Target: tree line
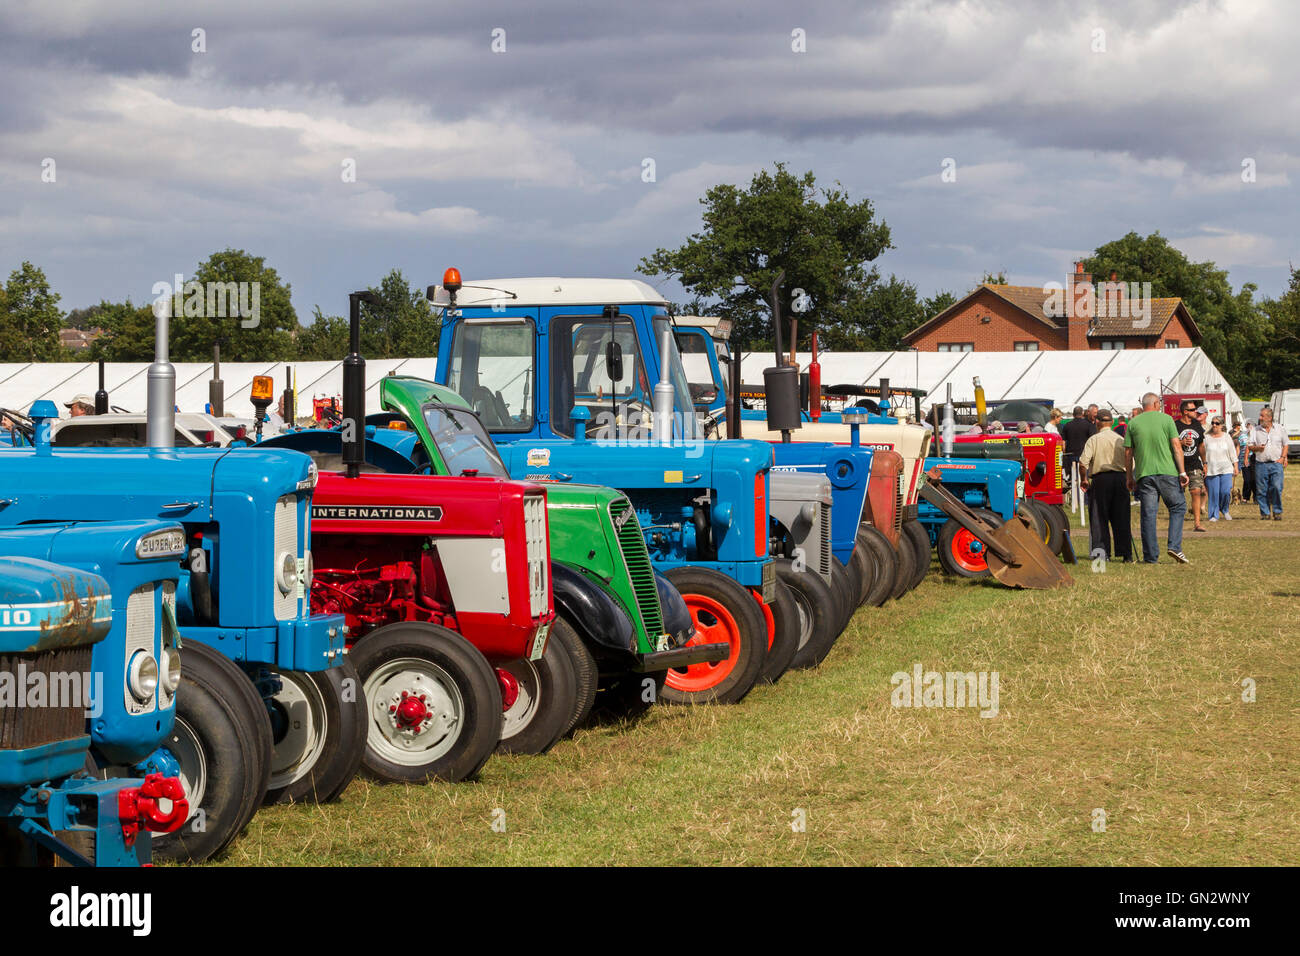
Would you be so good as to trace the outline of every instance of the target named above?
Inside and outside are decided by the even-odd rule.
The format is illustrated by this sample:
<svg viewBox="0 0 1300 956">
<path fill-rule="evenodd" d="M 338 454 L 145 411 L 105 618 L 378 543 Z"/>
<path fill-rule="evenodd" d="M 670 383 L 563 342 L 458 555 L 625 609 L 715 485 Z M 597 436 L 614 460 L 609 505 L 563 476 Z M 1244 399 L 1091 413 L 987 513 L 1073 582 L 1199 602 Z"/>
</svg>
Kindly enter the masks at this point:
<svg viewBox="0 0 1300 956">
<path fill-rule="evenodd" d="M 703 228 L 675 249 L 659 248 L 636 266 L 645 275 L 675 278 L 692 298 L 672 306 L 676 314 L 719 315 L 733 320 L 733 341 L 740 349 L 768 349 L 774 341 L 768 295 L 779 274 L 778 305 L 799 348 L 806 351 L 814 328 L 824 349 L 840 351 L 884 351 L 904 348 L 903 335 L 958 300 L 952 291 L 922 297 L 914 284 L 892 273 L 886 278 L 873 263 L 892 246 L 890 230 L 867 198 L 853 202 L 840 184 L 819 188 L 811 171 L 797 176 L 780 163 L 755 175 L 748 188 L 720 183 L 702 196 Z M 1155 297 L 1182 297 L 1203 336 L 1201 347 L 1242 396 L 1265 397 L 1273 390 L 1300 385 L 1300 269 L 1292 268 L 1287 291 L 1275 298 L 1256 298 L 1257 287 L 1249 282 L 1236 289 L 1213 262 L 1193 262 L 1157 231 L 1145 237 L 1133 232 L 1098 246 L 1083 264 L 1097 278 L 1116 272 L 1125 282 L 1150 282 Z M 215 343 L 229 361 L 333 360 L 347 354 L 347 318 L 314 308 L 311 323 L 301 324 L 290 300 L 291 288 L 263 258 L 228 248 L 199 263 L 192 278 L 200 283 L 259 283 L 258 325 L 247 329 L 238 319 L 175 307 L 171 325 L 171 353 L 174 361 L 208 361 Z M 25 261 L 0 288 L 0 360 L 42 362 L 68 360 L 151 361 L 153 354 L 153 303 L 104 302 L 64 314 L 41 269 Z M 435 355 L 439 328 L 438 314 L 398 270 L 392 270 L 373 289 L 381 304 L 363 307 L 362 353 L 375 359 Z M 66 327 L 103 329 L 88 350 L 62 348 L 58 331 Z M 987 272 L 979 282 L 1007 283 L 1005 272 Z"/>
</svg>

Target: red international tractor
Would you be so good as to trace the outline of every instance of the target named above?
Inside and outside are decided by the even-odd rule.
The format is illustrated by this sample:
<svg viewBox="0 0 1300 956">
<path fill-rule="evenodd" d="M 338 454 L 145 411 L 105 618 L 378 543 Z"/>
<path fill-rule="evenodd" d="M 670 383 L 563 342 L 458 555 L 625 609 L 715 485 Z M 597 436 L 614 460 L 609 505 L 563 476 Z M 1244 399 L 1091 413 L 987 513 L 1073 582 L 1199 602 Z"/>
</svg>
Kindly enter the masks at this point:
<svg viewBox="0 0 1300 956">
<path fill-rule="evenodd" d="M 962 457 L 961 447 L 979 446 L 989 449 L 1006 449 L 999 457 L 1021 460 L 1023 489 L 1019 495 L 1029 506 L 1032 513 L 1039 518 L 1044 539 L 1052 553 L 1062 553 L 1069 540 L 1069 520 L 1065 504 L 1064 477 L 1062 461 L 1064 441 L 1059 435 L 1045 432 L 1007 434 L 958 435 L 954 437 L 954 455 Z"/>
</svg>

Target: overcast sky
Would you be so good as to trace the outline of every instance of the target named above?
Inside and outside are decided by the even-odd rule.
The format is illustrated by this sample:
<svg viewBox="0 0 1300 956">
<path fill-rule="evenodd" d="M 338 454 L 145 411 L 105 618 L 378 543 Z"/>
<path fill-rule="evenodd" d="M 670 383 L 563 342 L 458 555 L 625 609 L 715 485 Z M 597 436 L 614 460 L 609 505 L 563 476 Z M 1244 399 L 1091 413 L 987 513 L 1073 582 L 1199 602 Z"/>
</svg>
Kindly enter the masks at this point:
<svg viewBox="0 0 1300 956">
<path fill-rule="evenodd" d="M 66 309 L 128 297 L 146 303 L 153 287 L 228 245 L 265 256 L 290 284 L 299 316 L 346 310 L 346 294 L 399 267 L 420 287 L 454 263 L 466 276 L 633 275 L 639 258 L 698 229 L 701 194 L 717 182 L 747 184 L 754 171 L 779 160 L 873 201 L 896 245 L 877 264 L 916 283 L 923 293 L 969 290 L 987 269 L 1025 285 L 1063 278 L 1073 259 L 1124 233 L 1160 231 L 1192 258 L 1213 260 L 1269 295 L 1285 289 L 1289 262 L 1300 264 L 1300 5 L 1288 0 L 1099 3 L 1037 2 L 641 2 L 385 3 L 381 8 L 337 0 L 302 5 L 232 0 L 209 6 L 89 0 L 6 2 L 0 13 L 0 272 L 28 259 L 45 269 Z M 45 160 L 54 159 L 55 182 L 41 181 Z M 955 182 L 941 177 L 947 158 L 955 164 Z M 355 161 L 355 182 L 343 181 L 347 160 Z M 654 162 L 654 182 L 642 181 L 647 158 Z"/>
</svg>

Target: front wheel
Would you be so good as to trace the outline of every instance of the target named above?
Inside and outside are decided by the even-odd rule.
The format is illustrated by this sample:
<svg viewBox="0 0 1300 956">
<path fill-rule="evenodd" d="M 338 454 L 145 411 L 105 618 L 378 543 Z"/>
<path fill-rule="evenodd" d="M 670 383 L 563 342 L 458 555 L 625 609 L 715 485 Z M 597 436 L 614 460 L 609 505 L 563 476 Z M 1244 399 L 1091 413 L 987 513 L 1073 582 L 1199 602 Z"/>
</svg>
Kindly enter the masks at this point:
<svg viewBox="0 0 1300 956">
<path fill-rule="evenodd" d="M 970 579 L 982 579 L 990 575 L 986 557 L 986 545 L 954 519 L 949 518 L 940 531 L 937 547 L 941 567 L 949 575 Z M 995 528 L 1001 526 L 1002 520 L 998 515 L 985 509 L 974 509 L 974 513 L 986 523 Z"/>
<path fill-rule="evenodd" d="M 771 617 L 771 639 L 760 680 L 775 684 L 791 665 L 799 647 L 800 628 L 798 612 L 789 589 L 783 582 L 776 581 L 774 602 L 767 606 Z"/>
<path fill-rule="evenodd" d="M 858 592 L 858 583 L 854 580 L 847 567 L 836 557 L 831 556 L 832 586 L 840 603 L 841 611 L 837 624 L 837 636 L 846 629 L 857 608 L 856 599 Z"/>
<path fill-rule="evenodd" d="M 549 641 L 560 641 L 564 643 L 574 668 L 576 689 L 573 713 L 565 730 L 566 734 L 585 723 L 591 713 L 596 697 L 599 678 L 598 665 L 590 650 L 574 628 L 563 617 L 556 615 Z"/>
<path fill-rule="evenodd" d="M 900 531 L 898 543 L 895 552 L 897 561 L 896 574 L 890 596 L 896 600 L 901 598 L 910 589 L 917 561 L 916 553 L 911 541 L 905 532 Z"/>
<path fill-rule="evenodd" d="M 577 690 L 574 666 L 567 645 L 550 634 L 547 640 L 542 658 L 537 661 L 518 659 L 499 665 L 497 670 L 503 693 L 503 728 L 498 750 L 505 753 L 537 755 L 547 752 L 568 730 L 577 706 Z"/>
<path fill-rule="evenodd" d="M 808 568 L 796 569 L 789 560 L 778 560 L 777 565 L 777 579 L 790 589 L 797 610 L 800 626 L 800 648 L 790 666 L 801 669 L 818 665 L 828 655 L 838 636 L 837 599 L 830 587 L 820 575 Z"/>
<path fill-rule="evenodd" d="M 725 643 L 731 648 L 728 657 L 722 661 L 698 663 L 668 671 L 663 693 L 664 701 L 671 703 L 735 703 L 742 699 L 759 679 L 767 655 L 768 633 L 765 619 L 759 607 L 747 590 L 731 578 L 709 568 L 677 567 L 664 574 L 682 596 L 697 632 L 687 645 Z"/>
<path fill-rule="evenodd" d="M 332 801 L 346 788 L 360 768 L 365 741 L 365 705 L 361 697 L 359 676 L 351 661 L 344 656 L 343 664 L 320 672 L 278 672 L 282 688 L 272 699 L 269 706 L 273 741 L 267 803 L 311 801 L 321 803 Z"/>
<path fill-rule="evenodd" d="M 360 676 L 367 715 L 367 741 L 362 766 L 370 774 L 383 781 L 421 783 L 435 779 L 457 782 L 475 776 L 496 749 L 502 730 L 502 698 L 496 672 L 480 652 L 460 635 L 439 625 L 403 621 L 377 629 L 358 640 L 350 654 Z"/>
<path fill-rule="evenodd" d="M 266 794 L 271 766 L 272 735 L 266 707 L 248 677 L 225 654 L 196 641 L 188 641 L 181 650 L 182 678 L 176 697 L 175 725 L 163 746 L 179 764 L 179 774 L 192 814 L 178 831 L 153 836 L 153 853 L 158 860 L 201 862 L 224 850 L 244 829 Z"/>
<path fill-rule="evenodd" d="M 887 537 L 876 527 L 864 524 L 859 526 L 857 540 L 868 552 L 873 568 L 873 579 L 865 601 L 868 606 L 877 607 L 881 606 L 889 599 L 897 573 L 897 554 Z"/>
</svg>

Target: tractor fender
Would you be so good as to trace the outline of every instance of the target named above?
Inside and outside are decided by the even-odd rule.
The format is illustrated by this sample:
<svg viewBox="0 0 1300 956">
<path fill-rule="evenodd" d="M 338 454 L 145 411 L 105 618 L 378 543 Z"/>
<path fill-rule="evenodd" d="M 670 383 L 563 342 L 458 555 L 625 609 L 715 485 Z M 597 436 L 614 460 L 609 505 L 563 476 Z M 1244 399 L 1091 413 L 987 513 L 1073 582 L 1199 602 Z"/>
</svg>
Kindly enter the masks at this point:
<svg viewBox="0 0 1300 956">
<path fill-rule="evenodd" d="M 655 570 L 654 575 L 660 603 L 664 629 L 669 636 L 670 643 L 675 647 L 683 646 L 694 634 L 694 625 L 686 604 L 680 593 L 667 578 Z M 654 640 L 659 635 L 650 635 Z"/>
<path fill-rule="evenodd" d="M 637 651 L 635 630 L 627 613 L 611 595 L 572 566 L 553 560 L 551 564 L 553 597 L 556 609 L 579 633 L 585 643 L 596 645 L 603 649 L 632 655 Z"/>
</svg>

